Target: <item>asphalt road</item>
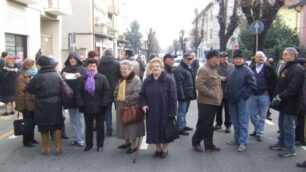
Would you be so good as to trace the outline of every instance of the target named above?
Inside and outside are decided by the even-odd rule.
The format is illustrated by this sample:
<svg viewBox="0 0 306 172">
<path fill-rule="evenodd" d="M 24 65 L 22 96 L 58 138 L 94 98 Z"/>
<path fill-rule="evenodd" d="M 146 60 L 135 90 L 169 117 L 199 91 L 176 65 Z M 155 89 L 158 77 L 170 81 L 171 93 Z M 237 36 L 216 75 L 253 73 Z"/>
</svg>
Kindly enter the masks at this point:
<svg viewBox="0 0 306 172">
<path fill-rule="evenodd" d="M 306 170 L 295 167 L 295 163 L 306 160 L 306 151 L 301 147 L 298 148 L 298 153 L 296 157 L 286 158 L 279 157 L 277 151 L 272 151 L 268 149 L 269 145 L 275 143 L 277 136 L 277 125 L 275 125 L 277 117 L 277 113 L 273 110 L 273 121 L 266 125 L 266 134 L 263 142 L 257 142 L 254 138 L 250 138 L 250 143 L 246 152 L 242 153 L 237 152 L 237 147 L 226 145 L 226 141 L 231 140 L 233 135 L 232 133 L 228 134 L 224 133 L 224 130 L 214 132 L 214 138 L 215 144 L 221 148 L 221 152 L 213 153 L 197 153 L 192 150 L 191 139 L 194 129 L 189 136 L 182 136 L 170 145 L 168 158 L 164 159 L 153 158 L 154 145 L 147 145 L 143 141 L 141 147 L 136 164 L 133 164 L 134 155 L 126 155 L 124 150 L 117 149 L 117 146 L 124 142 L 114 137 L 106 137 L 103 152 L 98 153 L 95 148 L 88 152 L 84 152 L 83 148 L 75 147 L 70 145 L 70 140 L 63 140 L 63 147 L 64 155 L 60 156 L 52 155 L 43 157 L 40 153 L 41 145 L 37 145 L 33 148 L 27 148 L 22 146 L 22 138 L 12 135 L 12 120 L 17 118 L 13 115 L 6 117 L 0 117 L 0 172 L 88 172 L 119 172 L 123 171 L 134 172 L 232 172 L 301 172 Z M 187 122 L 189 126 L 195 127 L 197 118 L 197 111 L 196 102 L 192 102 L 188 115 Z M 66 119 L 66 126 L 68 135 L 70 135 L 70 128 L 69 123 Z M 36 139 L 40 141 L 40 136 L 36 132 Z M 55 144 L 51 143 L 53 153 Z M 250 133 L 254 130 L 250 124 Z"/>
</svg>

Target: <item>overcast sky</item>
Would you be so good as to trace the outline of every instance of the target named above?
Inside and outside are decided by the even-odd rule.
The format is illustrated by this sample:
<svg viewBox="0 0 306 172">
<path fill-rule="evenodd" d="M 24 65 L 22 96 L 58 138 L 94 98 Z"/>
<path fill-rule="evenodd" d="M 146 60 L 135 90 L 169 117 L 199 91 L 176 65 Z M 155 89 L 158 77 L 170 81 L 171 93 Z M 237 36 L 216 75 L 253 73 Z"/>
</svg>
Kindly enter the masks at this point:
<svg viewBox="0 0 306 172">
<path fill-rule="evenodd" d="M 195 18 L 194 9 L 198 8 L 199 12 L 205 7 L 209 0 L 127 0 L 125 5 L 128 10 L 128 16 L 129 20 L 136 19 L 140 24 L 141 30 L 145 38 L 150 28 L 156 30 L 159 43 L 162 48 L 166 48 L 171 45 L 173 40 L 179 37 L 179 32 L 182 28 L 189 32 L 192 27 L 192 20 Z"/>
</svg>

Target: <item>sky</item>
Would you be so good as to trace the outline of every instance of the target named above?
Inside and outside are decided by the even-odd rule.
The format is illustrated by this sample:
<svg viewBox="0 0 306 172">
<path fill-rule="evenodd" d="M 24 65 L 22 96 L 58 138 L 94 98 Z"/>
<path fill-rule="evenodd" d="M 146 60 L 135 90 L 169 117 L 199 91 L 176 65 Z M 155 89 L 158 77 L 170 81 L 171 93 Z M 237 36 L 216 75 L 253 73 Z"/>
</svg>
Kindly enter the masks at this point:
<svg viewBox="0 0 306 172">
<path fill-rule="evenodd" d="M 195 17 L 194 9 L 196 8 L 200 11 L 205 7 L 209 0 L 125 0 L 125 7 L 124 12 L 128 17 L 128 21 L 137 20 L 140 24 L 140 28 L 145 38 L 151 27 L 156 31 L 160 46 L 164 49 L 168 48 L 172 44 L 173 40 L 179 38 L 179 31 L 183 29 L 186 31 L 185 36 L 191 30 L 192 26 L 192 22 Z"/>
</svg>

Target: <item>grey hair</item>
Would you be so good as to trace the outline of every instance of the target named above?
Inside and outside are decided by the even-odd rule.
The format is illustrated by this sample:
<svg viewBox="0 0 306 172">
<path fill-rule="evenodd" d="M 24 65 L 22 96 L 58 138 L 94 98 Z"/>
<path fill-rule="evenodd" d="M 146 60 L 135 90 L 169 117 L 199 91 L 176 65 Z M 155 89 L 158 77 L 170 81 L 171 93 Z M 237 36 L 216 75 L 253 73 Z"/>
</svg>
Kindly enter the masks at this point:
<svg viewBox="0 0 306 172">
<path fill-rule="evenodd" d="M 255 56 L 260 55 L 264 57 L 266 60 L 267 58 L 263 51 L 257 51 L 255 55 Z"/>
<path fill-rule="evenodd" d="M 123 65 L 129 66 L 128 67 L 132 72 L 134 69 L 134 65 L 132 61 L 128 60 L 124 60 L 120 62 L 120 66 Z"/>
<path fill-rule="evenodd" d="M 112 49 L 106 49 L 104 52 L 104 56 L 112 56 L 113 54 L 113 53 Z"/>
<path fill-rule="evenodd" d="M 285 48 L 284 52 L 288 53 L 290 55 L 295 57 L 296 59 L 298 56 L 298 52 L 295 48 L 291 47 L 286 47 L 288 48 Z"/>
</svg>

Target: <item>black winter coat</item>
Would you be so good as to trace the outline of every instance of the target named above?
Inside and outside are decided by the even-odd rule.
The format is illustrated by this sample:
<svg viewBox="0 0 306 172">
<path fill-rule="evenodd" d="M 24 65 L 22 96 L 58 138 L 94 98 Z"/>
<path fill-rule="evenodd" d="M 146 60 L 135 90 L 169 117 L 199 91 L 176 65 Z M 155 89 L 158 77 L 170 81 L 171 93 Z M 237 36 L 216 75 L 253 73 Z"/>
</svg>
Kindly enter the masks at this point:
<svg viewBox="0 0 306 172">
<path fill-rule="evenodd" d="M 105 76 L 99 73 L 98 73 L 94 76 L 95 84 L 95 91 L 93 96 L 89 94 L 88 93 L 85 89 L 85 85 L 87 78 L 87 76 L 81 78 L 80 84 L 76 93 L 77 98 L 77 102 L 80 108 L 80 111 L 86 114 L 99 114 L 103 115 L 105 113 L 106 109 L 106 108 L 109 104 L 111 100 L 111 93 L 109 84 Z"/>
<path fill-rule="evenodd" d="M 0 74 L 0 80 L 1 96 L 8 97 L 13 97 L 15 96 L 15 92 L 16 82 L 18 75 L 18 71 L 17 67 L 11 67 L 13 68 L 8 67 L 4 67 L 6 68 L 2 68 L 2 70 Z M 8 70 L 6 69 L 8 68 Z"/>
<path fill-rule="evenodd" d="M 118 82 L 120 78 L 120 65 L 119 61 L 118 61 L 111 56 L 104 56 L 106 57 L 102 57 L 102 60 L 101 58 L 100 63 L 98 69 L 99 73 L 105 75 L 109 83 L 111 91 L 112 94 L 113 95 L 115 89 Z M 112 95 L 112 100 L 113 100 L 113 96 Z"/>
<path fill-rule="evenodd" d="M 263 69 L 262 69 L 264 73 L 264 77 L 267 84 L 267 90 L 269 94 L 270 100 L 272 100 L 274 92 L 277 82 L 277 75 L 275 71 L 271 65 L 266 63 L 264 63 L 264 65 Z M 255 74 L 256 70 L 256 65 L 252 65 L 254 66 L 251 66 L 251 68 Z"/>
<path fill-rule="evenodd" d="M 59 75 L 55 69 L 46 68 L 40 70 L 36 76 L 30 81 L 27 87 L 27 91 L 31 94 L 35 94 L 35 121 L 38 126 L 47 126 L 45 127 L 59 125 L 63 122 L 62 107 L 61 95 L 60 88 L 61 79 Z"/>
<path fill-rule="evenodd" d="M 86 75 L 86 69 L 82 66 L 80 65 L 73 67 L 69 65 L 62 69 L 61 73 L 65 72 L 68 73 L 80 73 L 82 77 Z M 76 92 L 81 79 L 82 78 L 76 78 L 78 79 L 70 80 L 66 80 L 67 84 L 70 86 L 74 93 Z M 78 108 L 78 105 L 76 101 L 76 96 L 75 93 L 72 99 L 69 104 L 64 107 L 66 108 Z"/>
<path fill-rule="evenodd" d="M 279 95 L 281 101 L 279 106 L 273 108 L 281 112 L 282 113 L 289 115 L 297 115 L 298 113 L 298 109 L 301 99 L 303 89 L 304 79 L 304 74 L 302 66 L 299 65 L 297 61 L 292 61 L 294 62 L 288 62 L 285 67 L 281 70 L 278 80 L 274 95 Z"/>
<path fill-rule="evenodd" d="M 181 101 L 192 100 L 196 99 L 195 79 L 195 77 L 191 69 L 182 61 L 181 61 L 180 65 L 174 69 L 174 76 L 176 81 L 177 91 L 177 97 L 178 101 Z"/>
</svg>

